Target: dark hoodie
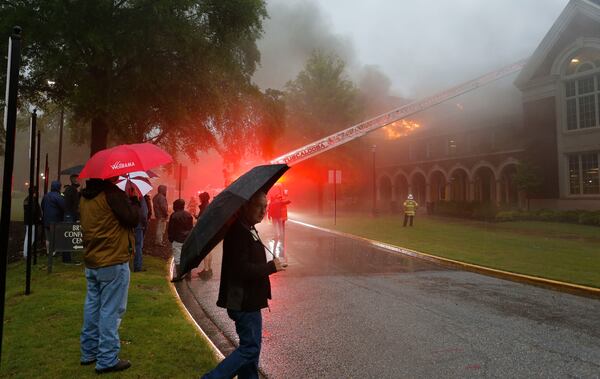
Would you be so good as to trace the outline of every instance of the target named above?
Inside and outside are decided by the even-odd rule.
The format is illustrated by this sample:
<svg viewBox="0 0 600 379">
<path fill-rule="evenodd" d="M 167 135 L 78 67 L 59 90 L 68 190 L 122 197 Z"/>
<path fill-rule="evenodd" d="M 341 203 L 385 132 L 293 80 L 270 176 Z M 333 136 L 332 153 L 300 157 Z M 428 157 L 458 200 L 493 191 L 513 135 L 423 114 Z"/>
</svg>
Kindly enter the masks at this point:
<svg viewBox="0 0 600 379">
<path fill-rule="evenodd" d="M 173 204 L 174 213 L 170 217 L 168 225 L 168 237 L 170 242 L 176 242 L 183 243 L 186 239 L 193 227 L 193 217 L 189 212 L 185 210 L 185 201 L 181 199 L 177 199 Z"/>
<path fill-rule="evenodd" d="M 50 225 L 64 220 L 65 206 L 65 201 L 63 197 L 60 192 L 61 186 L 61 182 L 54 180 L 51 184 L 51 191 L 44 195 L 41 206 L 43 214 L 43 222 L 45 227 L 49 229 Z"/>
<path fill-rule="evenodd" d="M 136 200 L 131 200 L 127 198 L 126 194 L 110 182 L 97 179 L 92 179 L 87 182 L 86 187 L 81 193 L 80 209 L 85 251 L 84 261 L 88 268 L 98 268 L 127 262 L 134 245 L 133 228 L 139 223 L 139 205 Z"/>
</svg>

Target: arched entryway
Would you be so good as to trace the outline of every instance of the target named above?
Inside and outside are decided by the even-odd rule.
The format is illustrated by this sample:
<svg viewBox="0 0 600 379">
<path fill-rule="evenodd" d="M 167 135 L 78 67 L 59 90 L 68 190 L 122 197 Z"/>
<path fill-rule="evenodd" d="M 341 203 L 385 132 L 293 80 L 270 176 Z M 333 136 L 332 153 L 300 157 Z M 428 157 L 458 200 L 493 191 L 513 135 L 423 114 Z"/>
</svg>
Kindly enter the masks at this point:
<svg viewBox="0 0 600 379">
<path fill-rule="evenodd" d="M 464 169 L 460 168 L 451 172 L 450 177 L 450 200 L 455 201 L 468 201 L 468 174 Z"/>
<path fill-rule="evenodd" d="M 402 174 L 399 174 L 395 176 L 394 184 L 396 196 L 396 201 L 401 205 L 407 197 L 409 193 L 409 186 L 407 178 Z"/>
<path fill-rule="evenodd" d="M 378 187 L 379 193 L 378 200 L 379 198 L 379 206 L 381 210 L 385 211 L 389 210 L 392 197 L 392 184 L 391 180 L 388 176 L 384 176 L 379 179 L 379 183 Z"/>
<path fill-rule="evenodd" d="M 500 191 L 500 197 L 499 199 L 501 204 L 511 207 L 517 207 L 519 199 L 517 186 L 515 182 L 515 177 L 517 168 L 517 164 L 508 164 L 502 168 L 500 175 L 500 183 L 499 187 Z"/>
<path fill-rule="evenodd" d="M 424 174 L 420 172 L 417 172 L 411 176 L 411 192 L 413 195 L 415 200 L 420 204 L 426 204 L 426 178 Z"/>
<path fill-rule="evenodd" d="M 442 201 L 446 200 L 446 177 L 443 172 L 438 170 L 431 173 L 430 176 L 430 201 L 433 202 Z"/>
<path fill-rule="evenodd" d="M 495 203 L 495 177 L 494 173 L 490 167 L 486 166 L 480 166 L 474 173 L 474 200 L 483 203 Z"/>
</svg>

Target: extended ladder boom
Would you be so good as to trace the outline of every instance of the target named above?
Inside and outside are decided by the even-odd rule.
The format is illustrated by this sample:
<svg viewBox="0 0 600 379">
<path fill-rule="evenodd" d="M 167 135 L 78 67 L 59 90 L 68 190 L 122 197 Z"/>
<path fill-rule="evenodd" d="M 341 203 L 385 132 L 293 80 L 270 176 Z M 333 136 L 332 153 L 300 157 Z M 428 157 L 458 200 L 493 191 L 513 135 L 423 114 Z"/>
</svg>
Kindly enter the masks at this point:
<svg viewBox="0 0 600 379">
<path fill-rule="evenodd" d="M 375 117 L 316 141 L 285 154 L 272 160 L 271 163 L 285 163 L 291 166 L 307 159 L 360 137 L 372 131 L 427 109 L 450 99 L 463 94 L 504 77 L 522 69 L 527 59 L 525 59 L 484 75 L 424 99 L 413 102 L 381 115 Z"/>
</svg>

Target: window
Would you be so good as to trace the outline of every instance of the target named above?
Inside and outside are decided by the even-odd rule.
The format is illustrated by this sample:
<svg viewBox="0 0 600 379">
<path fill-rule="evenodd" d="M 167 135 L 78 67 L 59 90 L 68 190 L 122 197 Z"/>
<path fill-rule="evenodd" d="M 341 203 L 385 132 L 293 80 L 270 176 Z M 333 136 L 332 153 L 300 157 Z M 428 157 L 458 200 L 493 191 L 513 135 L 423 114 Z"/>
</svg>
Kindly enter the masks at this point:
<svg viewBox="0 0 600 379">
<path fill-rule="evenodd" d="M 457 147 L 456 140 L 454 137 L 452 137 L 448 139 L 447 144 L 447 154 L 450 156 L 456 155 L 457 151 Z"/>
<path fill-rule="evenodd" d="M 591 195 L 600 194 L 599 153 L 596 152 L 592 153 L 586 153 L 569 155 L 569 190 L 571 195 Z"/>
<path fill-rule="evenodd" d="M 566 122 L 567 130 L 575 130 L 596 127 L 600 126 L 600 76 L 597 71 L 600 71 L 600 52 L 592 49 L 584 49 L 572 58 L 566 72 L 565 91 L 565 104 Z"/>
</svg>

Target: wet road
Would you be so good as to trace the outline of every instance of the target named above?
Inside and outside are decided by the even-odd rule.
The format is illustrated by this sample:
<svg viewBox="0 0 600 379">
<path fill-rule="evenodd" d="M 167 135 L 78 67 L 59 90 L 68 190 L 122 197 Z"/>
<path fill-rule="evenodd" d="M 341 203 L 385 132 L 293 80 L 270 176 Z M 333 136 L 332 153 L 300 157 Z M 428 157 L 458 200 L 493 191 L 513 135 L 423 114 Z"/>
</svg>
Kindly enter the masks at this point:
<svg viewBox="0 0 600 379">
<path fill-rule="evenodd" d="M 287 231 L 288 270 L 271 276 L 274 299 L 263 313 L 264 323 L 261 369 L 271 378 L 393 378 L 424 377 L 562 378 L 569 377 L 600 378 L 600 301 L 547 290 L 462 271 L 452 270 L 424 261 L 387 252 L 364 243 L 289 223 Z M 225 311 L 216 307 L 221 254 L 220 245 L 213 253 L 214 277 L 209 281 L 194 280 L 188 283 L 207 314 L 228 337 L 235 341 L 235 330 Z M 264 241 L 269 241 L 272 226 L 261 223 L 259 230 Z"/>
</svg>

